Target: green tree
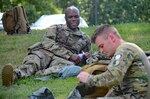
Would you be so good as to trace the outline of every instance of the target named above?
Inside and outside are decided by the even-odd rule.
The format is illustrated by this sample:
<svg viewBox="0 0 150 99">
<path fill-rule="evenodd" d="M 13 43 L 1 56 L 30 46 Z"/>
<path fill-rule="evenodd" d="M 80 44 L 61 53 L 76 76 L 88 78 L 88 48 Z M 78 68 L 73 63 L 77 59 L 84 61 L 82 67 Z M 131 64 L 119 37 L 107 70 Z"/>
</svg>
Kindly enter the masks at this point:
<svg viewBox="0 0 150 99">
<path fill-rule="evenodd" d="M 16 6 L 24 6 L 28 17 L 29 22 L 31 23 L 36 22 L 34 21 L 38 19 L 36 18 L 39 18 L 41 15 L 46 14 L 51 14 L 62 13 L 62 10 L 61 9 L 56 7 L 54 4 L 54 0 L 38 0 L 38 3 L 37 0 L 2 0 L 1 7 L 2 12 L 4 12 Z"/>
<path fill-rule="evenodd" d="M 25 7 L 29 22 L 32 23 L 36 21 L 41 15 L 46 14 L 51 14 L 64 13 L 64 9 L 65 9 L 69 6 L 73 5 L 79 8 L 81 15 L 86 21 L 89 25 L 93 25 L 104 24 L 108 23 L 111 24 L 121 23 L 138 22 L 150 22 L 150 0 L 1 0 L 0 5 L 1 12 L 4 12 L 13 7 L 22 5 L 23 6 Z"/>
<path fill-rule="evenodd" d="M 55 6 L 53 1 L 55 0 L 38 0 L 38 3 L 37 0 L 26 0 L 25 4 L 23 4 L 27 6 L 25 6 L 28 17 L 30 19 L 30 23 L 36 22 L 34 21 L 37 20 L 41 15 L 48 14 L 48 15 L 51 14 L 62 13 L 62 10 L 59 8 L 58 8 Z"/>
</svg>

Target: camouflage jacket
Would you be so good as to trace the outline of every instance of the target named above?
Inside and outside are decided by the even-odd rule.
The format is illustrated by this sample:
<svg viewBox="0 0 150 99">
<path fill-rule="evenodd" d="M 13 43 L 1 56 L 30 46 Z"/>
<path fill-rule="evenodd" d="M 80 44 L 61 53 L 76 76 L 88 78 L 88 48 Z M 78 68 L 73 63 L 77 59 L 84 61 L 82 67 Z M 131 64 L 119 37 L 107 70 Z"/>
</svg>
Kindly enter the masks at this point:
<svg viewBox="0 0 150 99">
<path fill-rule="evenodd" d="M 112 96 L 114 96 L 126 94 L 130 93 L 134 94 L 143 93 L 145 94 L 147 89 L 148 82 L 147 75 L 146 71 L 144 67 L 144 64 L 140 58 L 138 51 L 133 50 L 134 46 L 136 46 L 135 44 L 129 43 L 124 43 L 119 46 L 109 64 L 108 67 L 107 71 L 102 74 L 94 76 L 90 76 L 87 83 L 90 86 L 103 86 L 114 87 L 114 92 L 113 90 Z"/>
<path fill-rule="evenodd" d="M 55 55 L 59 57 L 61 57 L 65 59 L 67 59 L 73 54 L 78 54 L 83 52 L 81 51 L 88 52 L 91 50 L 91 43 L 89 37 L 78 28 L 76 31 L 74 31 L 67 27 L 67 25 L 62 25 L 62 24 L 60 25 L 54 25 L 48 28 L 48 29 L 45 35 L 44 36 L 44 41 L 42 42 L 37 43 L 30 47 L 29 49 L 31 50 L 35 50 L 39 48 L 46 49 L 46 50 L 51 52 Z"/>
</svg>

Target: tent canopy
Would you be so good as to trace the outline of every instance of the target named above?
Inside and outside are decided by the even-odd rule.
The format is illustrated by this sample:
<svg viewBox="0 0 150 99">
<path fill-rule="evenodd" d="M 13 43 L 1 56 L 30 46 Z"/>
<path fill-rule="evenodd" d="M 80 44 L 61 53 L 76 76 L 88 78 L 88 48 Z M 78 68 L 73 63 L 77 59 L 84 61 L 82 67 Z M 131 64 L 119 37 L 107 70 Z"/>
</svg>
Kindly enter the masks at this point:
<svg viewBox="0 0 150 99">
<path fill-rule="evenodd" d="M 65 14 L 55 14 L 53 15 L 42 15 L 36 22 L 31 25 L 31 29 L 36 29 L 36 30 L 38 29 L 43 30 L 41 29 L 45 29 L 52 25 L 59 24 L 65 24 L 66 23 L 65 18 Z M 79 27 L 88 27 L 87 23 L 85 21 L 81 16 L 80 18 L 80 22 Z"/>
<path fill-rule="evenodd" d="M 0 12 L 0 30 L 1 30 L 5 29 L 3 28 L 2 19 L 3 13 Z"/>
</svg>

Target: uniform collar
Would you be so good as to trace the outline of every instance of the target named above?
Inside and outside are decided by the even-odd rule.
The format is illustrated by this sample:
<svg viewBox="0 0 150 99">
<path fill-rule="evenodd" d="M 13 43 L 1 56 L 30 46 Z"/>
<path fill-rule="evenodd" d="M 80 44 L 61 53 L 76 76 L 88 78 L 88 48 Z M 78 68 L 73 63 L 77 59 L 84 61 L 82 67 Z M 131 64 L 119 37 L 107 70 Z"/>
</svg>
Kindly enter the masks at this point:
<svg viewBox="0 0 150 99">
<path fill-rule="evenodd" d="M 66 31 L 71 31 L 69 32 L 75 35 L 82 36 L 83 34 L 80 30 L 80 29 L 81 28 L 77 27 L 76 31 L 74 31 L 71 29 L 65 24 L 64 27 L 64 29 L 68 30 Z"/>
</svg>

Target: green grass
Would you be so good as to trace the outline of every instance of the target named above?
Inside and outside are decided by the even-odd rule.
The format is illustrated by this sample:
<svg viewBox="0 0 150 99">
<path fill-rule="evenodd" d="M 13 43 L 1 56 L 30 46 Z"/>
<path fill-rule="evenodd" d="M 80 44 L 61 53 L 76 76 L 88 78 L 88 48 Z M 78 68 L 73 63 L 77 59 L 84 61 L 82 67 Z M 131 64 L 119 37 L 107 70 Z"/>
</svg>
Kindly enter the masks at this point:
<svg viewBox="0 0 150 99">
<path fill-rule="evenodd" d="M 7 87 L 2 86 L 1 75 L 1 71 L 0 73 L 0 99 L 9 99 L 7 98 L 14 99 L 27 99 L 29 95 L 31 95 L 32 92 L 42 87 L 47 86 L 53 93 L 56 98 L 57 99 L 65 99 L 69 93 L 77 83 L 78 82 L 76 78 L 58 79 L 51 79 L 45 82 L 41 82 L 33 80 L 34 76 L 27 78 L 22 79 L 20 80 L 15 84 L 14 85 L 7 88 Z M 42 37 L 45 32 L 45 30 L 41 30 L 43 31 L 32 31 L 32 33 L 31 34 L 19 35 L 10 36 L 8 35 L 3 31 L 0 32 L 0 71 L 2 70 L 3 66 L 8 63 L 14 64 L 13 65 L 14 69 L 15 68 L 21 64 L 24 58 L 27 54 L 27 48 L 33 44 L 37 42 L 42 41 Z M 128 41 L 135 43 L 140 46 L 143 50 L 150 50 L 150 25 L 149 23 L 129 23 L 125 24 L 116 24 L 115 26 L 121 34 L 122 38 Z M 80 29 L 82 30 L 88 34 L 90 37 L 91 35 L 97 27 L 98 26 L 92 26 L 88 28 L 84 28 Z M 93 49 L 94 51 L 98 49 L 93 44 Z"/>
</svg>

